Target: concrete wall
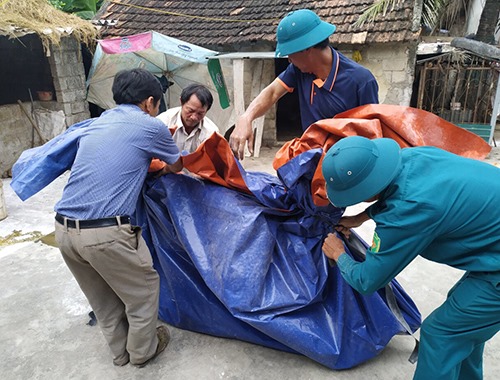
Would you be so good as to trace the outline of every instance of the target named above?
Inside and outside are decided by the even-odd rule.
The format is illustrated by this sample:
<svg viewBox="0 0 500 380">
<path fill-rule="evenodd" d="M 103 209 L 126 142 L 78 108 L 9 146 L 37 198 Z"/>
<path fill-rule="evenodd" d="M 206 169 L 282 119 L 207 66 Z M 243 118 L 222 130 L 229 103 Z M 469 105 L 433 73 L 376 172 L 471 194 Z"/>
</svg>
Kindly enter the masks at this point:
<svg viewBox="0 0 500 380">
<path fill-rule="evenodd" d="M 72 37 L 62 38 L 61 46 L 51 46 L 49 61 L 56 92 L 54 101 L 35 101 L 33 106 L 29 103 L 23 103 L 23 106 L 31 116 L 33 108 L 48 113 L 53 112 L 55 119 L 60 120 L 60 114 L 56 111 L 63 111 L 65 119 L 65 126 L 69 126 L 79 121 L 89 118 L 90 116 L 86 100 L 85 73 L 81 55 L 80 44 Z M 12 165 L 16 162 L 22 152 L 34 146 L 42 145 L 42 141 L 36 132 L 20 105 L 14 104 L 0 106 L 0 176 L 5 177 L 9 176 Z M 60 128 L 52 128 L 52 126 L 41 127 L 43 138 L 49 139 L 61 132 Z"/>
<path fill-rule="evenodd" d="M 365 47 L 360 51 L 362 59 L 359 63 L 370 70 L 376 78 L 379 86 L 379 103 L 390 104 L 409 106 L 411 98 L 416 56 L 416 44 L 413 48 L 400 44 L 387 44 Z M 352 58 L 354 49 L 345 48 L 347 49 L 338 49 L 347 57 Z"/>
<path fill-rule="evenodd" d="M 22 111 L 19 104 L 9 105 L 0 106 L 0 147 L 0 173 L 2 178 L 7 177 L 9 173 L 8 172 L 13 164 L 24 150 L 31 147 L 32 137 L 32 128 L 29 121 Z M 26 109 L 31 113 L 31 107 L 29 103 L 23 103 Z M 33 134 L 35 139 L 34 143 L 39 144 L 40 140 L 37 136 Z"/>
<path fill-rule="evenodd" d="M 64 116 L 61 110 L 58 111 L 59 104 L 54 101 L 34 101 L 33 105 L 29 102 L 23 102 L 22 105 L 16 104 L 0 106 L 0 176 L 3 178 L 9 177 L 11 168 L 24 150 L 41 145 L 46 141 L 54 137 L 64 131 L 66 127 Z M 41 137 L 31 122 L 30 119 L 39 127 Z"/>
</svg>

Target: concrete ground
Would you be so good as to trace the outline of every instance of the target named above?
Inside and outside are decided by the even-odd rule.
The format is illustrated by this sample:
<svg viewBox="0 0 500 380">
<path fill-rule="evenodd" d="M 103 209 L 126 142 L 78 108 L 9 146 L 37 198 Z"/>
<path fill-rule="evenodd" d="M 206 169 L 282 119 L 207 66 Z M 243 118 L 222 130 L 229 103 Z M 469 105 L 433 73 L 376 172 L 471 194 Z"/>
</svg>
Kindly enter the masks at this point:
<svg viewBox="0 0 500 380">
<path fill-rule="evenodd" d="M 283 352 L 239 341 L 215 337 L 170 327 L 172 339 L 165 352 L 153 362 L 141 369 L 132 366 L 116 367 L 112 365 L 109 349 L 98 327 L 87 325 L 90 307 L 63 261 L 57 249 L 41 242 L 39 237 L 53 231 L 53 206 L 60 197 L 67 176 L 62 176 L 45 189 L 25 202 L 21 202 L 9 187 L 10 179 L 2 180 L 8 215 L 0 224 L 0 378 L 6 380 L 23 379 L 269 379 L 347 379 L 351 380 L 374 379 L 411 379 L 415 367 L 407 361 L 413 347 L 413 339 L 408 336 L 396 336 L 377 358 L 349 370 L 333 371 L 303 356 Z M 416 303 L 424 318 L 444 300 L 447 292 L 461 275 L 460 271 L 419 258 L 407 267 L 397 278 Z M 500 371 L 500 339 L 498 335 L 486 344 L 484 356 L 485 379 L 497 379 Z M 276 149 L 262 148 L 261 158 L 246 158 L 243 162 L 246 170 L 273 172 L 271 164 Z M 500 148 L 495 148 L 486 161 L 498 166 L 500 161 Z M 372 225 L 365 225 L 359 232 L 367 241 L 371 241 Z M 364 206 L 347 209 L 348 214 L 357 212 Z"/>
</svg>

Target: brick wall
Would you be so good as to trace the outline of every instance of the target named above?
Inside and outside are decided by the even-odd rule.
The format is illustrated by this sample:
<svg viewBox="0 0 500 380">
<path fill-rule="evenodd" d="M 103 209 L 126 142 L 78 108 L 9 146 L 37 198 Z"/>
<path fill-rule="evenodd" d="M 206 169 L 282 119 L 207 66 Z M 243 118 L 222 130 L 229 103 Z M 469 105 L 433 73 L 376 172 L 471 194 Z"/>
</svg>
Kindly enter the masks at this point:
<svg viewBox="0 0 500 380">
<path fill-rule="evenodd" d="M 54 111 L 64 111 L 65 125 L 69 126 L 90 117 L 86 95 L 84 66 L 82 61 L 80 44 L 73 37 L 64 37 L 60 46 L 51 46 L 49 61 L 56 94 L 54 101 L 34 101 L 33 105 L 29 102 L 22 103 L 30 116 L 33 108 L 42 108 Z M 18 104 L 0 105 L 0 177 L 9 177 L 11 168 L 24 150 L 40 145 L 42 141 L 34 129 L 29 119 Z M 55 135 L 48 135 L 43 138 L 50 139 Z"/>
<path fill-rule="evenodd" d="M 67 37 L 62 39 L 60 46 L 51 46 L 51 54 L 49 61 L 56 91 L 56 96 L 57 100 L 65 114 L 67 126 L 86 119 L 90 117 L 88 106 L 86 98 L 85 75 L 80 44 L 73 38 Z"/>
</svg>

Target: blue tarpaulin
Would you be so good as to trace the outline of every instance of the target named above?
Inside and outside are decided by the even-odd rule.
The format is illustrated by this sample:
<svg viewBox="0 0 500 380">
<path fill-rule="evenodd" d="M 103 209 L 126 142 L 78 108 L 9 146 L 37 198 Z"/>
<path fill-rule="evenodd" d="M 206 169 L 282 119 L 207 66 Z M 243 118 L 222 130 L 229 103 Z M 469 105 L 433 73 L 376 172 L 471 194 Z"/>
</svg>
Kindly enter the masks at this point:
<svg viewBox="0 0 500 380">
<path fill-rule="evenodd" d="M 278 178 L 265 173 L 245 172 L 244 178 L 254 195 L 246 194 L 185 175 L 170 175 L 147 181 L 141 204 L 137 212 L 137 222 L 144 227 L 143 234 L 154 256 L 155 264 L 161 276 L 160 318 L 175 326 L 218 336 L 234 338 L 305 355 L 333 369 L 349 368 L 370 359 L 383 349 L 394 335 L 405 331 L 387 305 L 383 290 L 370 296 L 361 296 L 343 280 L 337 268 L 329 265 L 321 249 L 324 240 L 344 211 L 332 206 L 317 208 L 311 199 L 310 180 L 321 154 L 321 149 L 305 152 L 278 171 L 288 181 L 289 189 Z M 399 305 L 413 331 L 421 324 L 418 310 L 396 281 L 392 282 Z"/>
<path fill-rule="evenodd" d="M 278 170 L 278 177 L 261 172 L 247 172 L 237 164 L 249 192 L 239 191 L 187 174 L 171 174 L 158 178 L 148 178 L 138 203 L 135 220 L 143 229 L 143 235 L 152 253 L 155 267 L 160 275 L 160 318 L 173 326 L 218 336 L 238 339 L 278 349 L 302 354 L 332 369 L 350 368 L 376 356 L 395 334 L 407 332 L 388 307 L 384 289 L 369 296 L 360 295 L 343 280 L 337 268 L 329 264 L 321 250 L 323 241 L 344 211 L 331 205 L 324 207 L 314 205 L 311 194 L 311 179 L 322 154 L 322 149 L 312 149 L 292 159 Z M 11 186 L 23 200 L 40 190 L 72 165 L 79 136 L 92 126 L 90 121 L 73 127 L 44 146 L 25 151 L 14 167 Z M 391 282 L 399 307 L 413 332 L 420 326 L 420 315 L 415 305 L 395 280 Z M 346 251 L 361 260 L 359 253 Z"/>
</svg>

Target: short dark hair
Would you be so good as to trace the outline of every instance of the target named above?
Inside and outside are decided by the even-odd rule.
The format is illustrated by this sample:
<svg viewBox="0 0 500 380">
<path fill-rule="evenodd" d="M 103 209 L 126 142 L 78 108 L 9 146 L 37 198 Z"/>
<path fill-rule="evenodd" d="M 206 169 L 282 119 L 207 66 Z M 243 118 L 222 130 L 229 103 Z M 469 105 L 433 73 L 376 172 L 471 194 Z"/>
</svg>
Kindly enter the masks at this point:
<svg viewBox="0 0 500 380">
<path fill-rule="evenodd" d="M 112 88 L 113 98 L 116 104 L 138 104 L 152 96 L 157 104 L 163 94 L 161 85 L 158 79 L 150 72 L 144 69 L 137 68 L 136 69 L 124 70 L 118 72 L 115 76 Z"/>
<path fill-rule="evenodd" d="M 329 44 L 329 38 L 326 38 L 326 39 L 313 46 L 313 48 L 322 49 L 326 48 Z"/>
<path fill-rule="evenodd" d="M 193 94 L 197 96 L 203 107 L 207 106 L 207 111 L 210 109 L 213 103 L 213 97 L 211 93 L 205 86 L 198 84 L 191 84 L 182 90 L 180 98 L 182 106 L 190 99 Z"/>
</svg>

